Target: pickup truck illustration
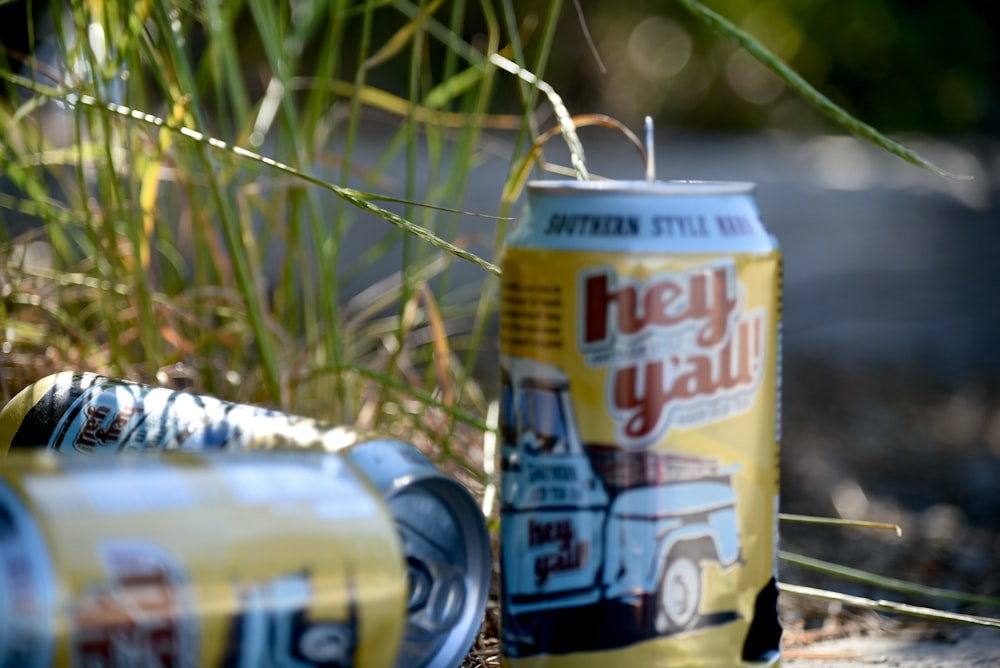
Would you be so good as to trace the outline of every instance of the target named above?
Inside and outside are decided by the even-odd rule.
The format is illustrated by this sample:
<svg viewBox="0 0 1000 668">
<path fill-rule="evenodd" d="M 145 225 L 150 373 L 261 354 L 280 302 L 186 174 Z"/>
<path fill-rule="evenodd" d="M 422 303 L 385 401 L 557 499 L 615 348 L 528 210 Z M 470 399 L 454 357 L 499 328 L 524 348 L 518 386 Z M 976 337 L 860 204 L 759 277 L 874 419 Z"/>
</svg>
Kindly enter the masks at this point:
<svg viewBox="0 0 1000 668">
<path fill-rule="evenodd" d="M 505 355 L 502 359 L 502 529 L 501 552 L 505 618 L 609 602 L 647 607 L 642 616 L 651 621 L 650 636 L 671 634 L 714 622 L 702 620 L 703 564 L 714 560 L 725 570 L 740 561 L 740 543 L 731 478 L 734 469 L 721 469 L 716 460 L 704 457 L 643 451 L 629 452 L 614 446 L 582 443 L 576 422 L 566 374 L 554 366 Z"/>
</svg>

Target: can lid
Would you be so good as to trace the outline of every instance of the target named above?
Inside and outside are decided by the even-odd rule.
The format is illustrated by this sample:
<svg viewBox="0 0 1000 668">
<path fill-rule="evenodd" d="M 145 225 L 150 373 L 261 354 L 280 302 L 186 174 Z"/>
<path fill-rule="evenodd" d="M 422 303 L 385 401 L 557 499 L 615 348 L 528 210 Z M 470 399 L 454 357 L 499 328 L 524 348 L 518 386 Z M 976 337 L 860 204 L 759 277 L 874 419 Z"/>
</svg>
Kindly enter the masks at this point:
<svg viewBox="0 0 1000 668">
<path fill-rule="evenodd" d="M 393 515 L 401 535 L 409 579 L 409 597 L 405 635 L 397 666 L 416 668 L 459 665 L 474 641 L 484 617 L 491 575 L 489 538 L 484 518 L 472 495 L 461 483 L 444 475 L 427 457 L 412 445 L 390 440 L 361 442 L 347 450 L 344 455 L 374 483 L 382 493 Z"/>
<path fill-rule="evenodd" d="M 752 193 L 756 187 L 756 183 L 735 181 L 731 182 L 723 181 L 676 180 L 668 181 L 618 180 L 578 180 L 556 179 L 529 181 L 527 185 L 529 192 L 560 193 L 568 194 L 597 193 L 605 194 L 612 193 L 639 195 L 661 195 L 680 196 L 689 195 L 708 196 Z"/>
</svg>

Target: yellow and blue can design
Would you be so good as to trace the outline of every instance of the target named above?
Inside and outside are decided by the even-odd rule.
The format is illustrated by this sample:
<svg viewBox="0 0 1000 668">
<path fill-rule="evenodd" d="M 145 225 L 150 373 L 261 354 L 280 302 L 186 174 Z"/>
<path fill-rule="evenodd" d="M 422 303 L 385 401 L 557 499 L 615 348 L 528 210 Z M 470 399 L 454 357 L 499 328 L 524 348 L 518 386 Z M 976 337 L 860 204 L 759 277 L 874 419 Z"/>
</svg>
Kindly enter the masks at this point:
<svg viewBox="0 0 1000 668">
<path fill-rule="evenodd" d="M 0 610 L 6 642 L 0 644 L 0 664 L 24 666 L 112 666 L 116 668 L 156 666 L 236 667 L 246 665 L 353 667 L 393 665 L 399 651 L 406 610 L 405 567 L 394 522 L 378 494 L 341 457 L 317 453 L 214 453 L 177 455 L 169 458 L 124 458 L 103 462 L 58 458 L 42 453 L 14 453 L 0 465 Z"/>
<path fill-rule="evenodd" d="M 529 189 L 528 213 L 504 249 L 501 295 L 501 432 L 503 444 L 501 502 L 502 652 L 507 666 L 673 666 L 724 667 L 778 664 L 780 636 L 775 578 L 778 489 L 778 412 L 780 336 L 780 252 L 761 224 L 748 186 L 741 184 L 541 182 Z"/>
<path fill-rule="evenodd" d="M 133 383 L 94 374 L 67 371 L 47 376 L 19 392 L 0 412 L 0 454 L 34 448 L 64 456 L 109 460 L 111 456 L 145 453 L 227 451 L 302 450 L 338 453 L 380 491 L 395 519 L 407 565 L 409 596 L 403 646 L 396 663 L 401 668 L 429 668 L 460 663 L 472 644 L 484 617 L 491 572 L 491 555 L 485 521 L 474 498 L 461 483 L 445 475 L 416 447 L 399 441 L 256 406 L 227 402 L 211 397 Z"/>
</svg>

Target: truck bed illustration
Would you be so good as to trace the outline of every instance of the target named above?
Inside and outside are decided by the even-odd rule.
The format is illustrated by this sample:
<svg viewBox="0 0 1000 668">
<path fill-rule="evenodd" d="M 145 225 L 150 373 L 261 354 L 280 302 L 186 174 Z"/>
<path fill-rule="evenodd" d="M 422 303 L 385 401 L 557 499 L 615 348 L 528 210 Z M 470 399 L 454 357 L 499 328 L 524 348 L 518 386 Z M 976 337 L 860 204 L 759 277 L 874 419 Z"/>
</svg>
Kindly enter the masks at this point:
<svg viewBox="0 0 1000 668">
<path fill-rule="evenodd" d="M 722 469 L 715 459 L 688 455 L 624 450 L 609 444 L 584 444 L 578 432 L 567 376 L 558 367 L 520 358 L 502 356 L 502 528 L 501 557 L 505 620 L 532 613 L 582 607 L 603 602 L 653 606 L 653 635 L 675 633 L 696 627 L 702 615 L 703 565 L 715 561 L 724 569 L 740 561 L 740 546 L 731 469 Z M 505 628 L 505 633 L 518 633 L 516 628 Z"/>
</svg>

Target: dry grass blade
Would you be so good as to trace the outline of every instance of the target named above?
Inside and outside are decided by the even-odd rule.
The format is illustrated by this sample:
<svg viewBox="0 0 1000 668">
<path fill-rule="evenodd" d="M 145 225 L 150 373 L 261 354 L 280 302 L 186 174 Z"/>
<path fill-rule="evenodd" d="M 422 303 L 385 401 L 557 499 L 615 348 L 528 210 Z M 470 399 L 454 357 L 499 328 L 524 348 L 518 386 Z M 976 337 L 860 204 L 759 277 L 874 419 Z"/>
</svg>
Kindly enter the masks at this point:
<svg viewBox="0 0 1000 668">
<path fill-rule="evenodd" d="M 586 167 L 583 147 L 576 132 L 576 128 L 568 111 L 562 99 L 552 86 L 529 71 L 497 53 L 490 55 L 490 62 L 532 85 L 545 94 L 552 106 L 571 154 L 571 160 L 577 178 L 581 180 L 589 180 L 589 174 Z"/>
<path fill-rule="evenodd" d="M 555 136 L 564 132 L 564 124 L 559 124 L 546 131 L 535 140 L 531 149 L 528 153 L 517 165 L 514 169 L 511 177 L 505 185 L 502 197 L 503 201 L 510 203 L 515 201 L 520 195 L 529 177 L 532 164 L 538 159 L 545 144 Z M 574 116 L 569 120 L 575 127 L 600 126 L 616 129 L 623 133 L 630 142 L 636 147 L 643 162 L 647 162 L 647 153 L 643 143 L 634 132 L 618 120 L 603 114 L 586 114 Z"/>
<path fill-rule="evenodd" d="M 913 595 L 923 596 L 934 599 L 953 600 L 973 604 L 986 605 L 1000 610 L 1000 599 L 993 597 L 956 591 L 934 587 L 930 587 L 892 577 L 888 577 L 814 558 L 791 553 L 786 551 L 780 551 L 778 556 L 781 560 L 807 569 L 885 589 Z"/>
<path fill-rule="evenodd" d="M 580 0 L 573 0 L 574 8 L 577 14 L 581 30 L 590 51 L 594 58 L 596 63 L 602 74 L 607 74 L 607 69 L 599 53 L 595 44 L 591 33 L 587 25 L 582 6 Z"/>
<path fill-rule="evenodd" d="M 812 587 L 783 583 L 779 583 L 779 589 L 782 593 L 837 602 L 845 605 L 867 609 L 919 617 L 939 621 L 954 622 L 996 628 L 1000 629 L 1000 619 L 959 613 L 954 613 L 922 606 L 913 605 L 880 599 L 871 599 Z"/>
<path fill-rule="evenodd" d="M 493 509 L 498 493 L 495 471 L 496 452 L 499 421 L 499 400 L 492 400 L 489 405 L 486 418 L 486 423 L 489 428 L 483 435 L 483 468 L 484 476 L 487 482 L 481 504 L 483 515 L 488 518 L 492 515 Z"/>
<path fill-rule="evenodd" d="M 519 128 L 521 121 L 521 116 L 502 114 L 480 114 L 472 118 L 467 114 L 459 112 L 449 112 L 435 109 L 433 105 L 422 105 L 410 102 L 404 98 L 373 86 L 364 86 L 359 88 L 350 82 L 338 80 L 319 80 L 309 77 L 297 77 L 290 82 L 289 87 L 296 90 L 324 90 L 349 98 L 357 95 L 360 103 L 366 106 L 390 113 L 401 118 L 411 116 L 421 124 L 451 128 L 464 128 L 473 122 L 480 128 L 504 130 L 513 130 Z M 473 71 L 477 79 L 482 79 L 479 70 Z"/>
<path fill-rule="evenodd" d="M 779 513 L 779 519 L 783 521 L 806 524 L 849 527 L 871 529 L 886 530 L 895 532 L 897 536 L 902 536 L 902 529 L 898 524 L 868 521 L 864 520 L 854 520 L 839 518 L 833 518 L 783 513 Z"/>
<path fill-rule="evenodd" d="M 361 66 L 365 69 L 370 69 L 389 60 L 400 53 L 411 40 L 422 24 L 438 10 L 442 4 L 444 0 L 434 0 L 420 11 L 418 15 L 402 27 L 375 53 L 370 56 Z"/>
<path fill-rule="evenodd" d="M 758 41 L 725 18 L 696 0 L 676 0 L 679 4 L 696 17 L 745 49 L 755 58 L 800 94 L 811 104 L 828 117 L 852 133 L 884 149 L 910 163 L 929 170 L 938 175 L 948 179 L 967 180 L 972 176 L 956 174 L 939 167 L 897 142 L 887 137 L 869 125 L 857 119 L 817 90 Z"/>
<path fill-rule="evenodd" d="M 436 301 L 426 282 L 419 284 L 418 292 L 425 308 L 425 314 L 431 330 L 435 365 L 437 369 L 438 383 L 441 388 L 443 404 L 448 405 L 453 405 L 455 395 L 449 367 L 449 360 L 451 355 L 444 323 Z"/>
</svg>

